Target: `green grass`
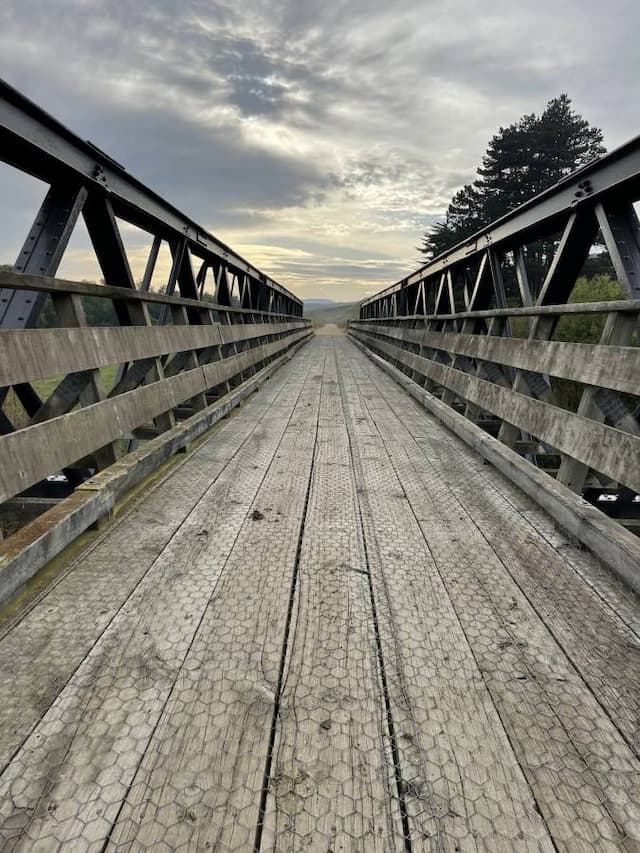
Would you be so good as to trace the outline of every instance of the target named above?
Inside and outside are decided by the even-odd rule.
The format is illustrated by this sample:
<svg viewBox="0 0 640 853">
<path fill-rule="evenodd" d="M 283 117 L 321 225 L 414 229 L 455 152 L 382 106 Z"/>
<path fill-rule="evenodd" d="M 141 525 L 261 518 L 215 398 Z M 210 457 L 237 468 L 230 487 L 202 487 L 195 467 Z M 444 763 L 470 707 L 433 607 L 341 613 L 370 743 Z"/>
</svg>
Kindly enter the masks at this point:
<svg viewBox="0 0 640 853">
<path fill-rule="evenodd" d="M 65 376 L 63 375 L 58 375 L 46 379 L 36 380 L 32 383 L 33 387 L 41 398 L 41 399 L 46 400 Z M 108 393 L 114 385 L 117 371 L 118 365 L 110 365 L 100 369 L 100 375 L 105 393 Z"/>
<path fill-rule="evenodd" d="M 16 428 L 23 428 L 28 426 L 28 419 L 12 389 L 8 394 L 3 409 Z M 45 402 L 64 378 L 64 373 L 44 379 L 34 380 L 31 384 L 41 399 Z M 109 365 L 100 369 L 100 374 L 105 394 L 109 393 L 115 382 L 118 365 Z"/>
</svg>

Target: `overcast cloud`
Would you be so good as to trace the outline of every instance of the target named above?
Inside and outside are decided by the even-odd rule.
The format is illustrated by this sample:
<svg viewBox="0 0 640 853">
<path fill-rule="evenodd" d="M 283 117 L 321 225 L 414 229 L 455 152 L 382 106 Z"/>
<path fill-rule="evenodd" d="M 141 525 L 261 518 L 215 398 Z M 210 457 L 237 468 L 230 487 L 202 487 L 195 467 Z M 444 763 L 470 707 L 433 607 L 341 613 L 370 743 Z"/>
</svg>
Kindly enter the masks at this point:
<svg viewBox="0 0 640 853">
<path fill-rule="evenodd" d="M 541 112 L 547 100 L 566 90 L 587 120 L 603 128 L 609 149 L 640 132 L 637 35 L 640 30 L 640 7 L 636 0 L 564 0 L 468 2 L 417 0 L 309 0 L 222 2 L 212 0 L 3 0 L 0 10 L 0 51 L 3 77 L 82 136 L 107 151 L 127 169 L 301 296 L 358 299 L 414 269 L 421 232 L 442 214 L 453 191 L 471 178 L 492 133 L 527 112 Z M 0 260 L 13 261 L 42 192 L 0 167 Z M 86 241 L 79 234 L 61 272 L 74 277 L 93 276 Z M 143 246 L 130 234 L 136 264 L 144 264 Z"/>
</svg>

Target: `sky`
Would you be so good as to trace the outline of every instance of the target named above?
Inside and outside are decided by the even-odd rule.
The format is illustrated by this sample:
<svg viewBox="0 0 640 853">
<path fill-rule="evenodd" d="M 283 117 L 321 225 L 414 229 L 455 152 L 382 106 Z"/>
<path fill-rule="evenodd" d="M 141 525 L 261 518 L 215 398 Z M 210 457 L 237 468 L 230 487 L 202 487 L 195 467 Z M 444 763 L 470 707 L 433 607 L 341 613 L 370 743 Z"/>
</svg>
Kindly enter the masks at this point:
<svg viewBox="0 0 640 853">
<path fill-rule="evenodd" d="M 586 120 L 603 129 L 609 150 L 640 132 L 639 54 L 640 6 L 636 0 L 535 0 L 491 0 L 323 0 L 2 0 L 0 7 L 0 75 L 82 137 L 95 143 L 148 185 L 301 298 L 360 299 L 401 278 L 419 264 L 417 248 L 423 231 L 442 216 L 454 191 L 472 179 L 491 135 L 525 113 L 541 112 L 549 99 L 567 91 Z M 0 261 L 13 263 L 46 188 L 0 164 Z M 59 273 L 73 279 L 98 277 L 85 233 L 78 227 Z M 147 239 L 132 230 L 124 234 L 136 276 L 144 267 Z"/>
</svg>

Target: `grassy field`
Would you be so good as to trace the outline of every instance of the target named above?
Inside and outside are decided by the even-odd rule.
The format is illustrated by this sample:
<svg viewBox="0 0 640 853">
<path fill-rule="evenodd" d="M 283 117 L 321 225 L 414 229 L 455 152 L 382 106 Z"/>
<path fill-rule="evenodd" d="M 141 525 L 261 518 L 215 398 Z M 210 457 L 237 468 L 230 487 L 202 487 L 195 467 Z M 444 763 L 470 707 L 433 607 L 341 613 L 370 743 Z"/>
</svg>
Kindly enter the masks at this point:
<svg viewBox="0 0 640 853">
<path fill-rule="evenodd" d="M 17 400 L 14 391 L 10 389 L 4 406 L 4 410 L 11 421 L 16 428 L 22 428 L 27 426 L 29 421 L 21 406 Z M 43 401 L 47 399 L 65 376 L 58 375 L 46 379 L 36 380 L 32 383 L 34 389 Z M 118 365 L 110 365 L 99 369 L 105 393 L 108 394 L 115 382 Z"/>
<path fill-rule="evenodd" d="M 311 319 L 313 327 L 317 328 L 327 324 L 334 324 L 342 328 L 345 328 L 349 319 L 356 319 L 358 316 L 358 302 L 351 303 L 338 303 L 323 305 L 304 305 L 304 316 Z"/>
</svg>

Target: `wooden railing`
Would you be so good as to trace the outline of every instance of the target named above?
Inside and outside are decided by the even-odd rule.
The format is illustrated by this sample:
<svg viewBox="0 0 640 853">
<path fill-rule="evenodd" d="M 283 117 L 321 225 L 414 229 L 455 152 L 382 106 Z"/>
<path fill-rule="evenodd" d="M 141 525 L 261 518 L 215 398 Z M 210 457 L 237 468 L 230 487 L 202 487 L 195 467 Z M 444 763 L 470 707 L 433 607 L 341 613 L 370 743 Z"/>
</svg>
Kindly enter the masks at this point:
<svg viewBox="0 0 640 853">
<path fill-rule="evenodd" d="M 640 492 L 640 439 L 630 416 L 624 423 L 631 431 L 604 424 L 596 398 L 603 388 L 635 396 L 639 393 L 640 349 L 615 344 L 636 326 L 640 313 L 640 300 L 533 308 L 474 312 L 445 316 L 395 318 L 350 323 L 350 334 L 475 422 L 486 423 L 506 445 L 526 451 L 527 455 L 557 455 L 559 464 L 554 470 L 559 481 L 576 491 L 584 489 L 590 468 L 597 483 L 619 484 Z M 606 316 L 600 344 L 503 337 L 509 318 L 523 317 L 539 321 L 586 314 Z M 537 399 L 526 392 L 527 378 L 541 374 L 581 384 L 582 390 L 576 412 L 567 408 L 567 398 L 549 386 L 544 398 Z M 520 437 L 521 432 L 528 435 L 523 442 Z"/>
<path fill-rule="evenodd" d="M 574 535 L 635 590 L 640 590 L 640 543 L 636 535 L 640 530 L 640 431 L 636 423 L 640 396 L 640 347 L 626 345 L 634 341 L 640 313 L 640 300 L 501 309 L 435 316 L 414 316 L 350 322 L 349 336 L 438 419 L 549 512 L 557 524 Z M 544 324 L 582 316 L 601 317 L 602 332 L 598 344 L 534 338 Z M 515 326 L 529 329 L 527 338 L 505 336 Z"/>
<path fill-rule="evenodd" d="M 55 328 L 0 330 L 0 387 L 29 385 L 37 392 L 39 382 L 53 379 L 53 385 L 35 413 L 18 428 L 0 437 L 0 502 L 38 484 L 48 476 L 64 471 L 71 482 L 80 470 L 100 470 L 124 453 L 123 442 L 158 436 L 190 416 L 201 411 L 311 334 L 309 321 L 298 317 L 276 316 L 211 303 L 124 289 L 0 272 L 0 286 L 47 293 L 52 299 L 58 323 Z M 109 301 L 120 313 L 126 312 L 131 326 L 88 327 L 82 301 L 88 297 Z M 110 366 L 115 380 L 106 388 L 100 369 Z M 161 308 L 164 325 L 153 325 L 151 310 Z"/>
<path fill-rule="evenodd" d="M 258 387 L 261 382 L 313 334 L 309 320 L 124 288 L 87 284 L 7 272 L 0 274 L 0 286 L 49 296 L 57 322 L 53 328 L 0 329 L 0 390 L 4 390 L 3 433 L 0 437 L 0 519 L 5 530 L 5 542 L 0 541 L 0 602 L 8 599 L 38 570 L 89 527 L 111 516 L 119 500 L 177 452 L 183 450 Z M 130 325 L 88 326 L 85 311 L 86 299 L 108 300 L 118 318 L 126 318 Z"/>
</svg>

